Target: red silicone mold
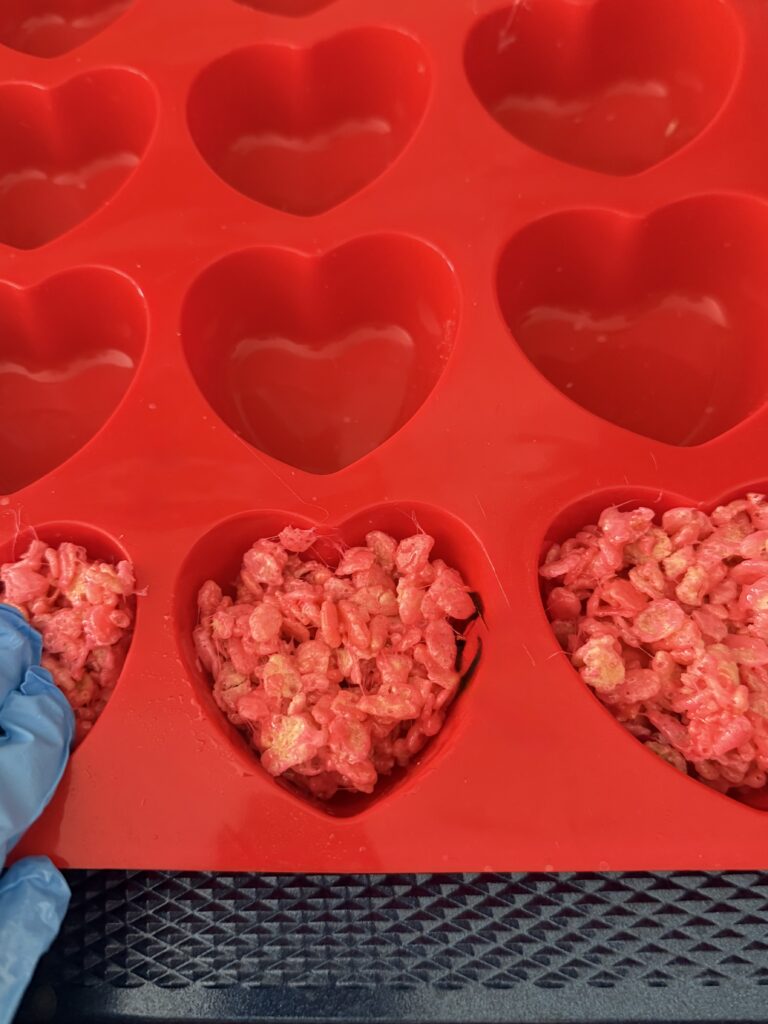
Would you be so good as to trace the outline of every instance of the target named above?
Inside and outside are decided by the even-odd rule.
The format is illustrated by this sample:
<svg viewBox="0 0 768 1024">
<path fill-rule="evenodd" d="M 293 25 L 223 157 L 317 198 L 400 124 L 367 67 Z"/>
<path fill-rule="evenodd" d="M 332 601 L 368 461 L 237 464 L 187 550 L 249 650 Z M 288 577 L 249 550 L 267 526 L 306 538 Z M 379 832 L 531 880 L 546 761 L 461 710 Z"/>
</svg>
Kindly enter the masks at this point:
<svg viewBox="0 0 768 1024">
<path fill-rule="evenodd" d="M 768 147 L 761 127 L 768 84 L 768 8 L 761 0 L 198 0 L 8 0 L 0 16 L 0 555 L 18 554 L 28 536 L 78 540 L 98 557 L 133 559 L 141 588 L 133 643 L 109 708 L 74 755 L 56 800 L 20 847 L 72 866 L 293 871 L 379 871 L 766 867 L 768 863 L 768 798 L 760 793 L 747 805 L 689 780 L 639 746 L 592 697 L 558 647 L 541 604 L 537 566 L 546 543 L 571 532 L 611 502 L 712 504 L 768 483 L 762 454 L 768 434 Z M 465 662 L 473 668 L 444 728 L 416 762 L 368 796 L 314 804 L 267 776 L 237 731 L 220 715 L 193 652 L 196 591 L 206 578 L 230 583 L 246 546 L 286 525 L 315 525 L 328 551 L 377 527 L 404 536 L 423 526 L 480 597 L 482 616 L 468 629 Z"/>
</svg>

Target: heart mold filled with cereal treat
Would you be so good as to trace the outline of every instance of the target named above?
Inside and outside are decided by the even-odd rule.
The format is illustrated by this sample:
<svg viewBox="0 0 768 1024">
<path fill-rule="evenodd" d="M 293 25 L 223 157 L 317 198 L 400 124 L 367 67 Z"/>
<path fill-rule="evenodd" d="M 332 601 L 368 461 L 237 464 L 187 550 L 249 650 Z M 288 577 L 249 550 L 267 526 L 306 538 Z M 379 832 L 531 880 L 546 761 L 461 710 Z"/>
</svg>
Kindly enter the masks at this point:
<svg viewBox="0 0 768 1024">
<path fill-rule="evenodd" d="M 252 199 L 287 212 L 307 216 L 327 211 L 371 183 L 394 161 L 416 130 L 426 106 L 429 89 L 428 60 L 418 41 L 397 31 L 383 28 L 359 28 L 342 33 L 309 49 L 273 44 L 261 44 L 228 54 L 205 69 L 193 85 L 188 102 L 188 125 L 198 148 L 212 169 L 231 186 Z"/>
<path fill-rule="evenodd" d="M 69 701 L 76 720 L 75 747 L 92 732 L 118 684 L 133 637 L 136 615 L 136 589 L 134 571 L 125 551 L 107 535 L 91 527 L 76 523 L 53 523 L 18 531 L 12 540 L 0 547 L 0 601 L 18 609 L 43 637 L 42 663 Z"/>
<path fill-rule="evenodd" d="M 701 133 L 720 111 L 735 79 L 740 60 L 740 36 L 732 12 L 719 0 L 534 0 L 517 0 L 477 22 L 469 38 L 465 56 L 467 74 L 480 101 L 501 125 L 520 140 L 555 158 L 607 174 L 628 175 L 644 171 L 675 153 Z"/>
<path fill-rule="evenodd" d="M 156 108 L 153 86 L 140 74 L 123 68 L 106 68 L 84 73 L 52 88 L 17 82 L 0 84 L 0 243 L 25 250 L 42 246 L 78 225 L 112 199 L 140 163 L 154 127 Z"/>
<path fill-rule="evenodd" d="M 624 428 L 674 446 L 701 445 L 737 426 L 768 398 L 768 299 L 763 283 L 768 272 L 768 205 L 747 197 L 701 196 L 677 203 L 640 218 L 604 210 L 583 210 L 559 213 L 528 225 L 505 247 L 497 272 L 498 300 L 514 340 L 540 372 L 567 397 L 589 411 Z"/>
<path fill-rule="evenodd" d="M 433 509 L 386 506 L 357 515 L 334 529 L 280 513 L 244 514 L 219 525 L 195 546 L 184 565 L 178 587 L 177 625 L 180 646 L 196 690 L 242 758 L 258 756 L 265 772 L 328 813 L 345 816 L 364 810 L 455 736 L 452 706 L 479 663 L 483 625 L 469 581 L 487 574 L 473 537 L 459 523 Z"/>
<path fill-rule="evenodd" d="M 147 321 L 144 299 L 131 280 L 122 274 L 98 266 L 67 270 L 26 290 L 0 281 L 0 493 L 9 494 L 21 489 L 64 463 L 95 435 L 114 412 L 133 378 L 144 349 Z"/>
<path fill-rule="evenodd" d="M 649 750 L 691 778 L 752 805 L 768 810 L 768 499 L 763 492 L 752 491 L 706 509 L 680 498 L 622 491 L 590 496 L 564 512 L 549 532 L 540 569 L 545 607 L 555 635 L 582 679 L 615 719 Z"/>
<path fill-rule="evenodd" d="M 321 256 L 268 247 L 237 252 L 207 269 L 191 287 L 182 315 L 182 340 L 191 371 L 214 410 L 244 440 L 264 452 L 302 470 L 321 474 L 337 472 L 375 449 L 407 423 L 427 399 L 439 379 L 452 350 L 458 315 L 458 296 L 452 270 L 446 260 L 432 247 L 409 237 L 385 235 L 357 239 Z"/>
</svg>

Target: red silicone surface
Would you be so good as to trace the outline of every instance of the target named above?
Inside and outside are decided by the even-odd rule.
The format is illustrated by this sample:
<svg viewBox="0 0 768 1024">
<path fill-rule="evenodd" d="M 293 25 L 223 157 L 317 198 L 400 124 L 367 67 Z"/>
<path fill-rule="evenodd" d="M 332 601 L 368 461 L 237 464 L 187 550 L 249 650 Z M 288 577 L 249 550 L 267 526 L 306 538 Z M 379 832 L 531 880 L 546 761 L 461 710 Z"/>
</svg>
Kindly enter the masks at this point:
<svg viewBox="0 0 768 1024">
<path fill-rule="evenodd" d="M 541 606 L 536 566 L 546 543 L 589 521 L 610 502 L 713 504 L 748 489 L 768 489 L 764 453 L 768 432 L 768 143 L 763 121 L 768 84 L 768 6 L 761 0 L 121 0 L 7 0 L 0 22 L 0 556 L 18 554 L 29 534 L 83 541 L 93 555 L 134 560 L 141 590 L 133 643 L 117 690 L 93 732 L 74 754 L 62 788 L 18 853 L 46 852 L 65 866 L 344 871 L 768 867 L 768 799 L 748 805 L 710 791 L 646 752 L 592 697 L 560 651 Z M 208 577 L 229 583 L 249 542 L 289 524 L 317 524 L 323 538 L 356 542 L 374 526 L 404 537 L 420 524 L 481 596 L 484 614 L 469 638 L 480 662 L 440 734 L 415 764 L 373 794 L 318 807 L 273 781 L 215 706 L 190 644 L 197 588 Z"/>
</svg>

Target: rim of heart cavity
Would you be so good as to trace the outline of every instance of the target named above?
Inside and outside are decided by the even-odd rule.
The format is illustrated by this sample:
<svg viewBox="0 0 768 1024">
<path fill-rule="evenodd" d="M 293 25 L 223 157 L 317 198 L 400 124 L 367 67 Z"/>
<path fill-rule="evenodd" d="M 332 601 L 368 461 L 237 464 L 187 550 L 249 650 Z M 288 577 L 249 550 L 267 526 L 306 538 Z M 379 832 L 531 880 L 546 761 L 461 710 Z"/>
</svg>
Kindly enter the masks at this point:
<svg viewBox="0 0 768 1024">
<path fill-rule="evenodd" d="M 594 415 L 640 435 L 676 446 L 702 445 L 738 426 L 763 406 L 768 396 L 768 305 L 764 285 L 768 264 L 768 205 L 748 197 L 710 195 L 693 198 L 660 209 L 643 218 L 599 208 L 561 212 L 529 224 L 505 247 L 497 271 L 497 293 L 501 311 L 513 338 L 539 372 L 566 397 Z"/>
<path fill-rule="evenodd" d="M 231 254 L 204 271 L 189 291 L 182 311 L 182 339 L 187 360 L 198 387 L 215 412 L 244 441 L 268 455 L 309 473 L 326 474 L 337 472 L 381 446 L 408 423 L 432 393 L 452 352 L 458 316 L 458 292 L 453 273 L 445 258 L 427 244 L 405 236 L 383 235 L 360 238 L 320 255 L 264 246 Z"/>
<path fill-rule="evenodd" d="M 193 84 L 188 101 L 188 125 L 195 144 L 210 167 L 226 183 L 249 198 L 282 211 L 302 216 L 317 215 L 343 202 L 378 178 L 400 155 L 418 127 L 427 104 L 430 87 L 429 61 L 422 45 L 413 38 L 394 29 L 365 27 L 349 30 L 306 48 L 265 42 L 224 55 L 204 69 Z"/>
<path fill-rule="evenodd" d="M 555 0 L 517 1 L 482 18 L 470 32 L 465 51 L 465 69 L 478 99 L 497 122 L 519 140 L 553 158 L 614 176 L 638 174 L 665 160 L 696 138 L 712 123 L 728 99 L 741 63 L 741 35 L 734 12 L 720 0 Z"/>
<path fill-rule="evenodd" d="M 129 388 L 143 354 L 147 327 L 147 312 L 144 298 L 134 282 L 120 272 L 100 267 L 84 267 L 65 271 L 26 289 L 0 280 L 0 493 L 12 494 L 56 469 L 92 440 L 108 423 Z"/>
</svg>

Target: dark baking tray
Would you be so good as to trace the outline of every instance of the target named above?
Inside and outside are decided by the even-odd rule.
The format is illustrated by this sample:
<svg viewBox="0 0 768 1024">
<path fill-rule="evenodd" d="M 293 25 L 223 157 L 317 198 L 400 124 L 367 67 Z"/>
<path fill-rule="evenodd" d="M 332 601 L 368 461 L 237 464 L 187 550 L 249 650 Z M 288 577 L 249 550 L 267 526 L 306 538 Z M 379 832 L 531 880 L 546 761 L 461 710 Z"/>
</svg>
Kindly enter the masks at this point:
<svg viewBox="0 0 768 1024">
<path fill-rule="evenodd" d="M 272 876 L 109 871 L 68 873 L 74 901 L 60 938 L 39 969 L 17 1024 L 45 1021 L 82 1024 L 139 1021 L 328 1021 L 473 1022 L 765 1021 L 768 1014 L 768 873 L 641 873 L 544 875 Z"/>
</svg>

